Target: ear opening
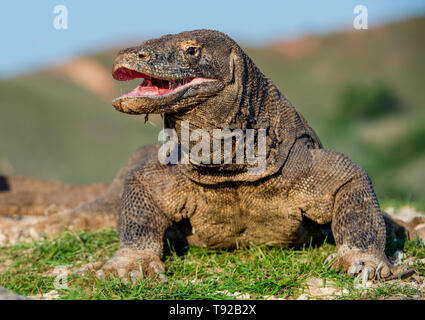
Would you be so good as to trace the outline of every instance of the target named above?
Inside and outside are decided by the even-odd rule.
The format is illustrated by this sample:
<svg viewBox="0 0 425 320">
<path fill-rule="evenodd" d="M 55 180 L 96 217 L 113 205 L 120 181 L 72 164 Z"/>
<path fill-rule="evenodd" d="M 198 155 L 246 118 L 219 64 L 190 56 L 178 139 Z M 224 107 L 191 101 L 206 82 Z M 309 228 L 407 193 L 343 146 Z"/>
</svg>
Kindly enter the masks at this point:
<svg viewBox="0 0 425 320">
<path fill-rule="evenodd" d="M 230 54 L 229 65 L 230 77 L 230 81 L 231 83 L 235 83 L 239 80 L 240 83 L 242 83 L 243 75 L 243 68 L 244 68 L 243 64 L 243 60 L 241 57 L 241 51 L 233 48 Z"/>
<path fill-rule="evenodd" d="M 236 48 L 232 48 L 229 57 L 229 78 L 226 90 L 229 90 L 233 98 L 233 102 L 231 104 L 232 107 L 228 109 L 228 113 L 224 123 L 220 123 L 221 127 L 223 125 L 228 126 L 234 121 L 236 116 L 241 113 L 241 109 L 243 102 L 243 96 L 246 89 L 244 85 L 244 61 L 242 58 L 242 53 L 240 49 Z"/>
</svg>

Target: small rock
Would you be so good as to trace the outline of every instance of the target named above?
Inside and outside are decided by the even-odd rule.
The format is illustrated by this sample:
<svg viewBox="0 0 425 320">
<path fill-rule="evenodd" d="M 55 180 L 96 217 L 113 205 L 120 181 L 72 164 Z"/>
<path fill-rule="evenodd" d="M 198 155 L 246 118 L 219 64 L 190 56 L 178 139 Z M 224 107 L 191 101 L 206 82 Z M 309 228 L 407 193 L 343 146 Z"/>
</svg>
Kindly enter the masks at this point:
<svg viewBox="0 0 425 320">
<path fill-rule="evenodd" d="M 341 295 L 347 295 L 351 292 L 347 289 L 344 289 L 341 291 Z"/>
<path fill-rule="evenodd" d="M 23 296 L 18 295 L 12 292 L 0 287 L 0 300 L 27 300 L 27 298 Z"/>
<path fill-rule="evenodd" d="M 247 293 L 236 292 L 232 293 L 227 290 L 223 290 L 225 291 L 217 291 L 214 293 L 218 293 L 223 294 L 227 296 L 235 297 L 237 299 L 251 299 L 251 296 Z"/>
<path fill-rule="evenodd" d="M 60 297 L 59 293 L 55 290 L 53 290 L 47 293 L 34 296 L 32 298 L 39 300 L 52 300 L 59 299 Z"/>
<path fill-rule="evenodd" d="M 264 297 L 266 301 L 267 300 L 288 300 L 282 297 L 277 297 L 273 295 L 269 295 L 271 296 L 266 296 Z"/>
<path fill-rule="evenodd" d="M 324 288 L 319 288 L 320 292 L 324 295 L 330 296 L 331 295 L 335 295 L 339 290 L 335 288 L 326 287 Z"/>
</svg>

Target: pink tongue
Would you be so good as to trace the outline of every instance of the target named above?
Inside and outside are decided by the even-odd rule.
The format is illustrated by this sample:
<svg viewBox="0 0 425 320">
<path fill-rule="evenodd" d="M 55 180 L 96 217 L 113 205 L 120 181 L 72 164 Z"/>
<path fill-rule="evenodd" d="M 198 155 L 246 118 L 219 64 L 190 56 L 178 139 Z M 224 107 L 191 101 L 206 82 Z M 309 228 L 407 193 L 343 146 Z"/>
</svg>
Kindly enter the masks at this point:
<svg viewBox="0 0 425 320">
<path fill-rule="evenodd" d="M 129 93 L 124 95 L 125 96 L 133 96 L 131 97 L 140 96 L 157 96 L 165 94 L 170 91 L 170 90 L 153 86 L 154 87 L 148 86 L 138 86 L 130 92 Z"/>
</svg>

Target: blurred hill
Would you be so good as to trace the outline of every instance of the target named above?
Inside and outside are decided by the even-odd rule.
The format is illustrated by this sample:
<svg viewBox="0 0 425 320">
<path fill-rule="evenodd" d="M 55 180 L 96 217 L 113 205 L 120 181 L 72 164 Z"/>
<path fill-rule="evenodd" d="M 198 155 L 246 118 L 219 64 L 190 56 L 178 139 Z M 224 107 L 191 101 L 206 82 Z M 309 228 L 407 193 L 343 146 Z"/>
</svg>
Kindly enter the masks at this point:
<svg viewBox="0 0 425 320">
<path fill-rule="evenodd" d="M 425 62 L 425 17 L 412 19 L 367 30 L 342 32 L 323 36 L 307 37 L 288 42 L 277 42 L 262 48 L 245 48 L 256 64 L 278 87 L 306 118 L 319 135 L 325 147 L 345 153 L 369 172 L 380 200 L 390 199 L 415 202 L 425 206 Z M 137 80 L 124 84 L 113 81 L 110 75 L 111 64 L 118 48 L 74 60 L 55 68 L 0 81 L 0 173 L 22 175 L 75 183 L 101 182 L 111 180 L 118 168 L 124 164 L 131 153 L 140 145 L 156 142 L 161 123 L 157 117 L 152 122 L 144 124 L 144 116 L 129 116 L 115 111 L 108 101 L 121 92 L 128 91 L 137 85 Z"/>
</svg>

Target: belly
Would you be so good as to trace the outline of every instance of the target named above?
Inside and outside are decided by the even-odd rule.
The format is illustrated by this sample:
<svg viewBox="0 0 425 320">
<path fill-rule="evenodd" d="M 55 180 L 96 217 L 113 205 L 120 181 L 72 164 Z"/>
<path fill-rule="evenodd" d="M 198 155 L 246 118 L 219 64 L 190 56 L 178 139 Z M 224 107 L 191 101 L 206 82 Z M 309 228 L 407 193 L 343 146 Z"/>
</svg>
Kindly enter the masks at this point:
<svg viewBox="0 0 425 320">
<path fill-rule="evenodd" d="M 313 231 L 306 227 L 307 220 L 302 216 L 301 211 L 288 205 L 288 201 L 275 195 L 268 198 L 261 195 L 245 192 L 248 197 L 241 197 L 241 193 L 237 193 L 233 190 L 226 190 L 217 194 L 202 194 L 197 197 L 197 210 L 190 219 L 192 227 L 192 233 L 188 238 L 189 244 L 210 248 L 234 248 L 247 246 L 251 243 L 256 244 L 269 244 L 288 247 L 297 246 L 304 242 L 308 242 L 309 234 Z"/>
</svg>

